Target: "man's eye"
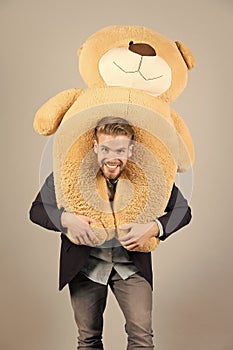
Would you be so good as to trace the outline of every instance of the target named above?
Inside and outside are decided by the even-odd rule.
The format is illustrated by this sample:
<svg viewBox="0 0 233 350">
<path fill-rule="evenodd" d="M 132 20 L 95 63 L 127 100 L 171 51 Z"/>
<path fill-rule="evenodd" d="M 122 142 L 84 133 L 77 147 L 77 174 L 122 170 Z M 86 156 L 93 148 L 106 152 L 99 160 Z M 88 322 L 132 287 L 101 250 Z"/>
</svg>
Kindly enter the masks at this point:
<svg viewBox="0 0 233 350">
<path fill-rule="evenodd" d="M 125 149 L 121 149 L 116 152 L 119 154 L 123 154 L 127 151 Z"/>
<path fill-rule="evenodd" d="M 107 153 L 108 152 L 108 148 L 104 147 L 102 147 L 101 150 L 102 152 Z"/>
</svg>

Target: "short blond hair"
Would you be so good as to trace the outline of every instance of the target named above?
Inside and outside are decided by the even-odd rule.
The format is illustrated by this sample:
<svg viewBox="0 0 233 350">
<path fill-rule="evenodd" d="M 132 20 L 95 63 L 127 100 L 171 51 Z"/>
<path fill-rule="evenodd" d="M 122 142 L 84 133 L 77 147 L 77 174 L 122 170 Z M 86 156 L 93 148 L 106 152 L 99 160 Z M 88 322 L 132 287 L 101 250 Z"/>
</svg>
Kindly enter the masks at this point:
<svg viewBox="0 0 233 350">
<path fill-rule="evenodd" d="M 133 140 L 134 136 L 134 130 L 127 120 L 124 119 L 119 117 L 114 117 L 108 116 L 103 118 L 97 123 L 97 124 L 94 130 L 94 137 L 97 141 L 98 140 L 98 136 L 101 134 L 117 136 L 122 135 L 127 136 L 129 139 Z"/>
</svg>

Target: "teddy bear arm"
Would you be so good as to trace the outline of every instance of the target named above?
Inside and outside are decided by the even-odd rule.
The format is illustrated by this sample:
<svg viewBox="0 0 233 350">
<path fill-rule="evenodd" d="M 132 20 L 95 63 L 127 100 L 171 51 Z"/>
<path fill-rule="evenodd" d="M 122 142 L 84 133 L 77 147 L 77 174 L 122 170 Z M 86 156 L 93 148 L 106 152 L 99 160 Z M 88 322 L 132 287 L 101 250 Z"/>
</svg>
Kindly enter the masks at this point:
<svg viewBox="0 0 233 350">
<path fill-rule="evenodd" d="M 49 99 L 46 103 L 42 105 L 36 113 L 34 120 L 34 128 L 39 134 L 46 135 L 50 135 L 54 133 L 58 127 L 65 114 L 73 104 L 81 93 L 82 89 L 75 88 L 67 90 L 61 92 L 55 96 Z"/>
<path fill-rule="evenodd" d="M 180 158 L 178 161 L 178 171 L 181 172 L 185 171 L 194 164 L 194 148 L 192 138 L 188 128 L 184 121 L 179 115 L 178 113 L 173 110 L 171 110 L 171 117 L 172 119 L 178 135 L 179 137 L 179 142 L 182 143 L 182 147 L 179 148 L 186 151 L 180 151 Z"/>
</svg>

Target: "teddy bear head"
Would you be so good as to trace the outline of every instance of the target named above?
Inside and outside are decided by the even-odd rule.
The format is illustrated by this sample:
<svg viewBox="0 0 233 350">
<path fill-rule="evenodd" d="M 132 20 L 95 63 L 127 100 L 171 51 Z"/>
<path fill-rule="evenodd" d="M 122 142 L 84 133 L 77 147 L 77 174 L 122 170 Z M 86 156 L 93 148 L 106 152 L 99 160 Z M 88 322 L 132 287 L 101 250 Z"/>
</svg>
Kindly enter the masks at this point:
<svg viewBox="0 0 233 350">
<path fill-rule="evenodd" d="M 160 34 L 144 27 L 138 26 L 110 26 L 100 30 L 91 36 L 87 40 L 78 50 L 79 62 L 79 70 L 82 77 L 86 84 L 90 87 L 118 86 L 138 89 L 146 92 L 168 103 L 174 101 L 181 93 L 185 87 L 187 82 L 188 70 L 194 67 L 194 59 L 190 50 L 182 43 L 177 41 L 175 42 Z"/>
</svg>

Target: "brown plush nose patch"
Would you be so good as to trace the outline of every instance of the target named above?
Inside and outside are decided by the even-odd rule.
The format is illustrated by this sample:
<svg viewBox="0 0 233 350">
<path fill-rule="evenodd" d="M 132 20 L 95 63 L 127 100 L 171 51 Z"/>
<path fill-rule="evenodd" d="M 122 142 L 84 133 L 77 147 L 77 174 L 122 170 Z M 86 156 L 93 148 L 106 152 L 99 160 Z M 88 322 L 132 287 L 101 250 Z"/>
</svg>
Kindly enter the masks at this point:
<svg viewBox="0 0 233 350">
<path fill-rule="evenodd" d="M 156 56 L 156 53 L 153 47 L 147 44 L 143 43 L 133 43 L 133 41 L 132 40 L 129 44 L 129 50 L 142 56 Z"/>
</svg>

